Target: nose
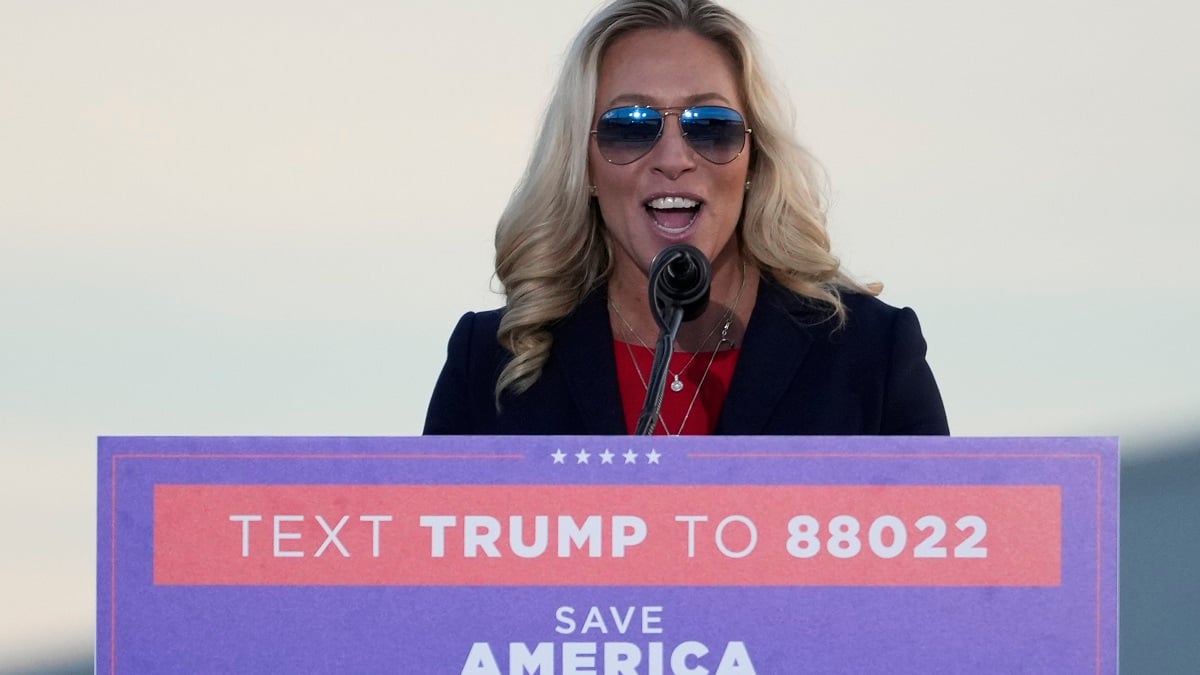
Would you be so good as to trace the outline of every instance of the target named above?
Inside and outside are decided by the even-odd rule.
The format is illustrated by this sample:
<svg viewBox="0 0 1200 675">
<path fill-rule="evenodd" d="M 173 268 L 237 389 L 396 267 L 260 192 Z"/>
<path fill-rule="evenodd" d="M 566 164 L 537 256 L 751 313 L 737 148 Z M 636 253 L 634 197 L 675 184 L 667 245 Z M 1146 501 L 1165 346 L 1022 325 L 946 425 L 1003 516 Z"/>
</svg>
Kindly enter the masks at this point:
<svg viewBox="0 0 1200 675">
<path fill-rule="evenodd" d="M 649 159 L 653 170 L 673 180 L 696 168 L 696 154 L 684 137 L 677 112 L 665 115 L 663 131 L 660 138 L 651 151 Z"/>
</svg>

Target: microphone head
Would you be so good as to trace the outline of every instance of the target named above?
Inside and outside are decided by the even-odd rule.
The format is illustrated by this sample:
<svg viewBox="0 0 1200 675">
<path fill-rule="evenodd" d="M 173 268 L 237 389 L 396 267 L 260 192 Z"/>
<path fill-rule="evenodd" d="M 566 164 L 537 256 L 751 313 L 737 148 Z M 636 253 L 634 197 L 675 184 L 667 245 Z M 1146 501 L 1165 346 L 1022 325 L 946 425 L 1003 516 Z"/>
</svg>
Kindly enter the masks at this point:
<svg viewBox="0 0 1200 675">
<path fill-rule="evenodd" d="M 660 326 L 664 327 L 673 309 L 683 309 L 683 321 L 690 321 L 700 316 L 707 307 L 711 281 L 711 265 L 705 256 L 695 247 L 684 244 L 676 244 L 665 248 L 657 254 L 651 264 L 649 293 L 652 312 Z"/>
</svg>

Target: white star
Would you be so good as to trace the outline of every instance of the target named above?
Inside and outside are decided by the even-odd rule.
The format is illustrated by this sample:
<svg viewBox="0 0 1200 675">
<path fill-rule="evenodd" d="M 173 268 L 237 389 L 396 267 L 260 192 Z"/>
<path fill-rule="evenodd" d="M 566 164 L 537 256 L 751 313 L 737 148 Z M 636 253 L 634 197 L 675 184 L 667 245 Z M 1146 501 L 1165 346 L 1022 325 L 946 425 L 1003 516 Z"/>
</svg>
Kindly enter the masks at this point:
<svg viewBox="0 0 1200 675">
<path fill-rule="evenodd" d="M 575 453 L 575 457 L 577 458 L 577 464 L 587 464 L 588 460 L 591 455 L 585 449 L 581 449 L 578 453 Z"/>
<path fill-rule="evenodd" d="M 626 453 L 622 453 L 626 464 L 635 464 L 638 454 L 631 449 L 628 449 Z"/>
<path fill-rule="evenodd" d="M 566 454 L 562 452 L 561 447 L 555 451 L 557 452 L 551 454 L 554 464 L 565 464 L 565 460 Z"/>
<path fill-rule="evenodd" d="M 602 464 L 612 464 L 614 455 L 610 450 L 606 448 L 600 455 L 602 460 Z"/>
<path fill-rule="evenodd" d="M 662 455 L 653 448 L 647 455 L 648 463 L 653 464 L 659 464 L 659 459 Z"/>
</svg>

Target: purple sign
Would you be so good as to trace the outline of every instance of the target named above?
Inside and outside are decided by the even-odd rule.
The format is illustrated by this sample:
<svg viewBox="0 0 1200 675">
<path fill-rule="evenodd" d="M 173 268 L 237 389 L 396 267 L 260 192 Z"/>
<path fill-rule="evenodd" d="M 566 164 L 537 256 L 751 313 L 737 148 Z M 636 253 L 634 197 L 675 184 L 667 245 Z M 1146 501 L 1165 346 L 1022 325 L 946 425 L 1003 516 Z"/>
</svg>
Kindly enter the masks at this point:
<svg viewBox="0 0 1200 675">
<path fill-rule="evenodd" d="M 727 675 L 813 673 L 1116 673 L 1118 444 L 1111 438 L 579 437 L 269 438 L 102 437 L 99 456 L 97 672 L 307 672 L 493 675 Z"/>
</svg>

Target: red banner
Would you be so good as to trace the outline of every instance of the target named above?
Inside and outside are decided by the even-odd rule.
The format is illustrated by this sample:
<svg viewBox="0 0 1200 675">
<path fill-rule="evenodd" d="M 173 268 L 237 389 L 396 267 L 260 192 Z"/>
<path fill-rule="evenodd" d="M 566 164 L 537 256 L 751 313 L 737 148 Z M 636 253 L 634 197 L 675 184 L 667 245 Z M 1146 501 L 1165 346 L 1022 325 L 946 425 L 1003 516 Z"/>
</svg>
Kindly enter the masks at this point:
<svg viewBox="0 0 1200 675">
<path fill-rule="evenodd" d="M 156 485 L 154 492 L 154 580 L 163 585 L 353 585 L 904 586 L 1057 586 L 1061 580 L 1061 487 L 1053 486 L 441 486 Z"/>
</svg>

